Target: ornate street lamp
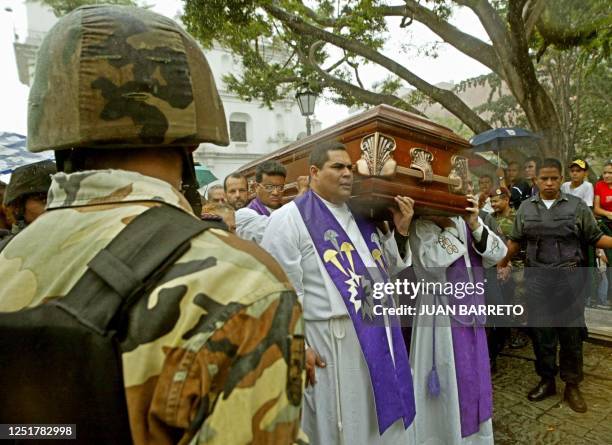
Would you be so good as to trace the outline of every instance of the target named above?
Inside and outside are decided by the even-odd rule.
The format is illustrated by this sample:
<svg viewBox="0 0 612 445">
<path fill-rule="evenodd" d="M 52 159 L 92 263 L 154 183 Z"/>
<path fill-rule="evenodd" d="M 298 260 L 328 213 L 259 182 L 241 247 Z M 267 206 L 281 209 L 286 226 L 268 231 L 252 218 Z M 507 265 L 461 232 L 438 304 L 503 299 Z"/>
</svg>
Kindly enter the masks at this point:
<svg viewBox="0 0 612 445">
<path fill-rule="evenodd" d="M 311 135 L 311 123 L 310 118 L 314 113 L 315 103 L 317 98 L 317 94 L 311 90 L 307 84 L 304 84 L 300 90 L 296 94 L 296 99 L 301 112 L 302 116 L 306 117 L 307 136 Z"/>
</svg>

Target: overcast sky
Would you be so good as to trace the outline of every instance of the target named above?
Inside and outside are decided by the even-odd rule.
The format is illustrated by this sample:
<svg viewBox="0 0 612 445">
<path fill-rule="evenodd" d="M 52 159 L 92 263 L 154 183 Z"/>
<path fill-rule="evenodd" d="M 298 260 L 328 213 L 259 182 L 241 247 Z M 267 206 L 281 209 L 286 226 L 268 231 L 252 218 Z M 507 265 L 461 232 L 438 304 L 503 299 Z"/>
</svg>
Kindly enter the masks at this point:
<svg viewBox="0 0 612 445">
<path fill-rule="evenodd" d="M 3 66 L 0 72 L 0 131 L 7 131 L 25 134 L 26 130 L 28 87 L 19 83 L 13 45 L 13 30 L 17 33 L 20 41 L 25 41 L 28 27 L 24 0 L 0 0 L 0 58 Z M 410 31 L 402 30 L 394 26 L 392 35 L 385 49 L 385 53 L 395 58 L 416 74 L 431 83 L 450 81 L 458 82 L 488 72 L 484 66 L 447 45 L 443 45 L 436 59 L 418 55 L 415 48 L 427 42 L 436 41 L 435 35 L 422 25 L 415 23 L 410 27 Z M 320 120 L 325 128 L 346 117 L 349 111 L 344 107 L 334 105 L 322 98 L 316 105 L 315 117 Z M 463 9 L 454 14 L 452 22 L 464 31 L 486 40 L 486 34 L 477 19 L 470 11 Z M 182 0 L 155 0 L 146 2 L 154 4 L 154 11 L 174 18 L 182 8 Z M 370 85 L 388 75 L 385 70 L 367 66 L 362 73 L 363 84 Z M 402 48 L 407 49 L 407 53 L 402 53 Z M 8 12 L 5 8 L 10 8 L 13 12 Z"/>
</svg>

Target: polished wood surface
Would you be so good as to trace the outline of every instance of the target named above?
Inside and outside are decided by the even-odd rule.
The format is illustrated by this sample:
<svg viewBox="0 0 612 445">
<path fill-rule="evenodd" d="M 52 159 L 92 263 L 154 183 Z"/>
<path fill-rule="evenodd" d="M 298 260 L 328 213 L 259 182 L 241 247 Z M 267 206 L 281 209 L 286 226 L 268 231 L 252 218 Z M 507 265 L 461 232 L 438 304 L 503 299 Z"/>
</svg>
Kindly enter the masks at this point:
<svg viewBox="0 0 612 445">
<path fill-rule="evenodd" d="M 415 199 L 417 214 L 440 214 L 444 215 L 463 214 L 468 204 L 464 194 L 452 189 L 462 182 L 450 176 L 454 165 L 453 160 L 460 151 L 470 148 L 470 144 L 447 128 L 414 114 L 385 105 L 379 105 L 313 135 L 295 142 L 250 163 L 239 169 L 252 184 L 254 180 L 255 167 L 265 160 L 275 159 L 287 167 L 287 183 L 285 194 L 286 198 L 292 198 L 296 192 L 295 182 L 298 176 L 308 175 L 308 159 L 311 149 L 318 144 L 330 141 L 338 141 L 344 143 L 354 164 L 363 157 L 362 147 L 364 139 L 375 134 L 382 135 L 396 145 L 391 157 L 397 163 L 393 175 L 385 177 L 360 175 L 355 167 L 355 180 L 351 205 L 360 212 L 372 216 L 376 219 L 386 219 L 388 206 L 393 204 L 393 196 L 406 195 Z M 429 180 L 425 180 L 425 174 L 414 167 L 415 157 L 413 149 L 425 151 L 431 155 Z"/>
</svg>

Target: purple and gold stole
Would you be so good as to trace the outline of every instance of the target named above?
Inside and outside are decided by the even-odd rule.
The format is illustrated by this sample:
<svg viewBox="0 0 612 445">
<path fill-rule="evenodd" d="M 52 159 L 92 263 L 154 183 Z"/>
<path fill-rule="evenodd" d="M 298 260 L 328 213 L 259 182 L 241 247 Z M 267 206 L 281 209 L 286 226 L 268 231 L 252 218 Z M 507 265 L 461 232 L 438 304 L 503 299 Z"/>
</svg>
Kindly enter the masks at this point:
<svg viewBox="0 0 612 445">
<path fill-rule="evenodd" d="M 256 197 L 248 204 L 247 208 L 249 208 L 253 210 L 260 215 L 266 216 L 270 216 L 270 213 L 267 207 Z"/>
<path fill-rule="evenodd" d="M 451 326 L 460 413 L 461 436 L 466 437 L 478 432 L 481 424 L 492 417 L 492 389 L 489 359 L 486 336 L 484 325 L 485 320 L 473 315 L 457 315 L 451 317 Z M 464 226 L 467 233 L 466 244 L 469 255 L 474 282 L 484 282 L 484 273 L 481 256 L 476 253 L 472 244 L 474 240 L 470 230 Z M 463 255 L 447 268 L 447 281 L 453 283 L 466 283 L 470 281 L 465 260 Z M 462 299 L 458 299 L 453 296 L 449 300 L 449 304 L 455 306 L 463 305 L 472 306 L 484 304 L 484 295 L 473 294 Z"/>
<path fill-rule="evenodd" d="M 327 207 L 315 193 L 310 190 L 294 200 L 312 240 L 316 250 L 327 272 L 341 295 L 354 326 L 368 368 L 373 390 L 380 435 L 398 419 L 403 419 L 405 429 L 412 423 L 415 415 L 415 408 L 412 377 L 401 329 L 397 317 L 389 317 L 389 321 L 393 347 L 392 357 L 382 317 L 374 315 L 365 290 L 373 281 L 362 259 L 347 234 Z M 355 217 L 358 227 L 369 250 L 368 254 L 372 255 L 381 275 L 385 280 L 389 279 L 387 268 L 378 239 L 376 228 L 371 222 Z M 371 322 L 366 322 L 365 317 L 372 318 Z"/>
</svg>

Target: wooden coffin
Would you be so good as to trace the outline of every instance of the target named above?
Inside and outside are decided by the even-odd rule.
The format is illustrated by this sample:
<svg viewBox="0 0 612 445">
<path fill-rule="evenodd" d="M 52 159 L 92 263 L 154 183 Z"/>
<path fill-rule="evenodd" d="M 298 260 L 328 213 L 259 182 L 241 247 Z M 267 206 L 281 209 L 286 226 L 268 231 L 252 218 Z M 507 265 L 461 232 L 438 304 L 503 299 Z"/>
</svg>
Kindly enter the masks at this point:
<svg viewBox="0 0 612 445">
<path fill-rule="evenodd" d="M 415 200 L 415 213 L 425 215 L 451 215 L 464 214 L 468 203 L 465 197 L 469 175 L 467 158 L 459 155 L 460 151 L 471 147 L 469 142 L 457 135 L 449 129 L 417 115 L 385 105 L 379 105 L 306 138 L 302 139 L 243 166 L 239 171 L 247 177 L 250 185 L 255 181 L 255 167 L 264 160 L 275 159 L 287 167 L 285 195 L 289 200 L 297 194 L 296 177 L 308 174 L 309 168 L 308 159 L 311 149 L 319 143 L 334 140 L 344 143 L 353 162 L 355 176 L 351 204 L 354 209 L 376 219 L 389 219 L 388 207 L 393 204 L 393 196 L 406 194 Z"/>
</svg>

